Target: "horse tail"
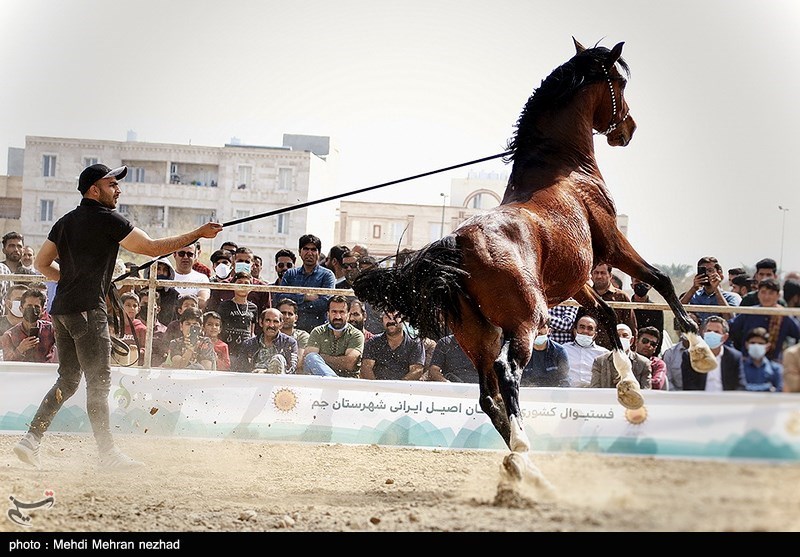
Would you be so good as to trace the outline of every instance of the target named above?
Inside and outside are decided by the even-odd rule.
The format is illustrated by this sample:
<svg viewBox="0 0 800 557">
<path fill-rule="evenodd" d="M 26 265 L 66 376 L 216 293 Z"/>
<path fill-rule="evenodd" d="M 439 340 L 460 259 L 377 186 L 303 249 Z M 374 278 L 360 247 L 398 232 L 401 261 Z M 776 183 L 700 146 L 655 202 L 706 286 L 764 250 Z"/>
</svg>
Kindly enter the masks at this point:
<svg viewBox="0 0 800 557">
<path fill-rule="evenodd" d="M 463 270 L 463 257 L 454 235 L 448 235 L 413 253 L 405 264 L 396 267 L 372 269 L 358 276 L 354 282 L 353 289 L 357 297 L 384 311 L 399 311 L 421 337 L 437 339 L 445 335 L 448 319 L 461 320 L 459 298 L 468 296 L 463 287 L 463 281 L 469 274 Z"/>
</svg>

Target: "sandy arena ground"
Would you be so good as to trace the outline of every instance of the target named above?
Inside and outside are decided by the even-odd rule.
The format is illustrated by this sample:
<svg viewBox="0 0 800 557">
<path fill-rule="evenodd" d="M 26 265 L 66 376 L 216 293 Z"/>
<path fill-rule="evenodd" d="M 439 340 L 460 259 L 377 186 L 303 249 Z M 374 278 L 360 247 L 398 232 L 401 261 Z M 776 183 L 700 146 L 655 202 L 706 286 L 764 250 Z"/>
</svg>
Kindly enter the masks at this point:
<svg viewBox="0 0 800 557">
<path fill-rule="evenodd" d="M 427 531 L 800 531 L 800 464 L 734 463 L 572 453 L 534 454 L 532 459 L 556 489 L 548 495 L 527 486 L 509 491 L 501 480 L 501 463 L 505 453 L 493 451 L 432 450 L 375 446 L 318 445 L 131 437 L 118 437 L 119 447 L 148 465 L 140 471 L 105 473 L 96 470 L 96 447 L 92 437 L 48 433 L 43 446 L 41 471 L 19 464 L 11 450 L 18 436 L 0 436 L 0 481 L 6 501 L 12 494 L 18 501 L 33 502 L 43 499 L 45 491 L 54 491 L 55 503 L 51 508 L 28 511 L 29 527 L 17 526 L 5 516 L 0 521 L 0 532 L 112 532 Z"/>
</svg>

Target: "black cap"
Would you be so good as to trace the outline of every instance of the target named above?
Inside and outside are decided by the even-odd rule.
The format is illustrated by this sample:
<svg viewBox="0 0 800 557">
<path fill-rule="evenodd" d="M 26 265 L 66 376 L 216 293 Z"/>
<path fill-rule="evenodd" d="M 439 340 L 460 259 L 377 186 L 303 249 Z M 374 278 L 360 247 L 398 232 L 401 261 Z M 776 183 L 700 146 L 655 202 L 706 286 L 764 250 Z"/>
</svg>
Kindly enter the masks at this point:
<svg viewBox="0 0 800 557">
<path fill-rule="evenodd" d="M 122 166 L 112 170 L 104 164 L 94 164 L 84 169 L 81 173 L 79 179 L 78 190 L 84 195 L 93 184 L 102 179 L 110 177 L 115 177 L 121 179 L 125 177 L 127 173 L 127 166 Z"/>
<path fill-rule="evenodd" d="M 777 265 L 774 259 L 768 258 L 764 258 L 759 261 L 755 264 L 756 269 L 772 269 L 773 271 L 777 271 Z"/>
<path fill-rule="evenodd" d="M 756 280 L 746 275 L 737 275 L 731 279 L 731 283 L 737 286 L 743 287 L 748 287 L 752 286 L 755 281 Z"/>
</svg>

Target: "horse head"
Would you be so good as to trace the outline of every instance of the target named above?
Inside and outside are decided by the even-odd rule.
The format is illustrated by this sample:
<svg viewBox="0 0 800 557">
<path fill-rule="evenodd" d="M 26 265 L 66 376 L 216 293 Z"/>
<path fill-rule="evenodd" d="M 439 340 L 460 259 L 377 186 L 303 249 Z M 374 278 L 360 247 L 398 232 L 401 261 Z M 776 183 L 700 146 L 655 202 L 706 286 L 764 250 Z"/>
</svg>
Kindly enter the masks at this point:
<svg viewBox="0 0 800 557">
<path fill-rule="evenodd" d="M 636 123 L 630 114 L 630 110 L 624 95 L 627 79 L 618 68 L 618 63 L 627 72 L 628 66 L 621 57 L 624 42 L 620 42 L 613 47 L 601 61 L 605 81 L 598 84 L 601 88 L 600 98 L 593 116 L 593 127 L 600 135 L 605 135 L 610 146 L 625 146 L 629 143 L 636 128 Z M 576 49 L 576 56 L 581 55 L 587 49 L 573 37 L 573 41 Z"/>
</svg>

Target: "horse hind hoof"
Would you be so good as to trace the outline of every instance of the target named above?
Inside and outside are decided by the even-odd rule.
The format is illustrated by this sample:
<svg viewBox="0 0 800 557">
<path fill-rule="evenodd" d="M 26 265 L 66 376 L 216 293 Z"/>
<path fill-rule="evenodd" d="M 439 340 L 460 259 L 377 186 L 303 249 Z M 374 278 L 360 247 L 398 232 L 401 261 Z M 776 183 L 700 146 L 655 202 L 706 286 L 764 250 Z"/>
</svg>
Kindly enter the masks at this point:
<svg viewBox="0 0 800 557">
<path fill-rule="evenodd" d="M 516 452 L 512 452 L 503 459 L 503 467 L 509 478 L 515 481 L 521 481 L 523 478 L 524 472 L 526 468 L 526 464 L 522 455 Z"/>
<path fill-rule="evenodd" d="M 555 492 L 554 486 L 546 479 L 542 473 L 529 459 L 527 453 L 513 452 L 504 457 L 503 466 L 508 481 L 503 483 L 503 485 L 525 485 L 534 487 L 539 495 L 548 494 Z"/>
<path fill-rule="evenodd" d="M 624 407 L 628 409 L 635 410 L 641 408 L 644 404 L 644 399 L 640 392 L 639 386 L 632 381 L 620 381 L 617 385 L 618 402 Z"/>
</svg>

